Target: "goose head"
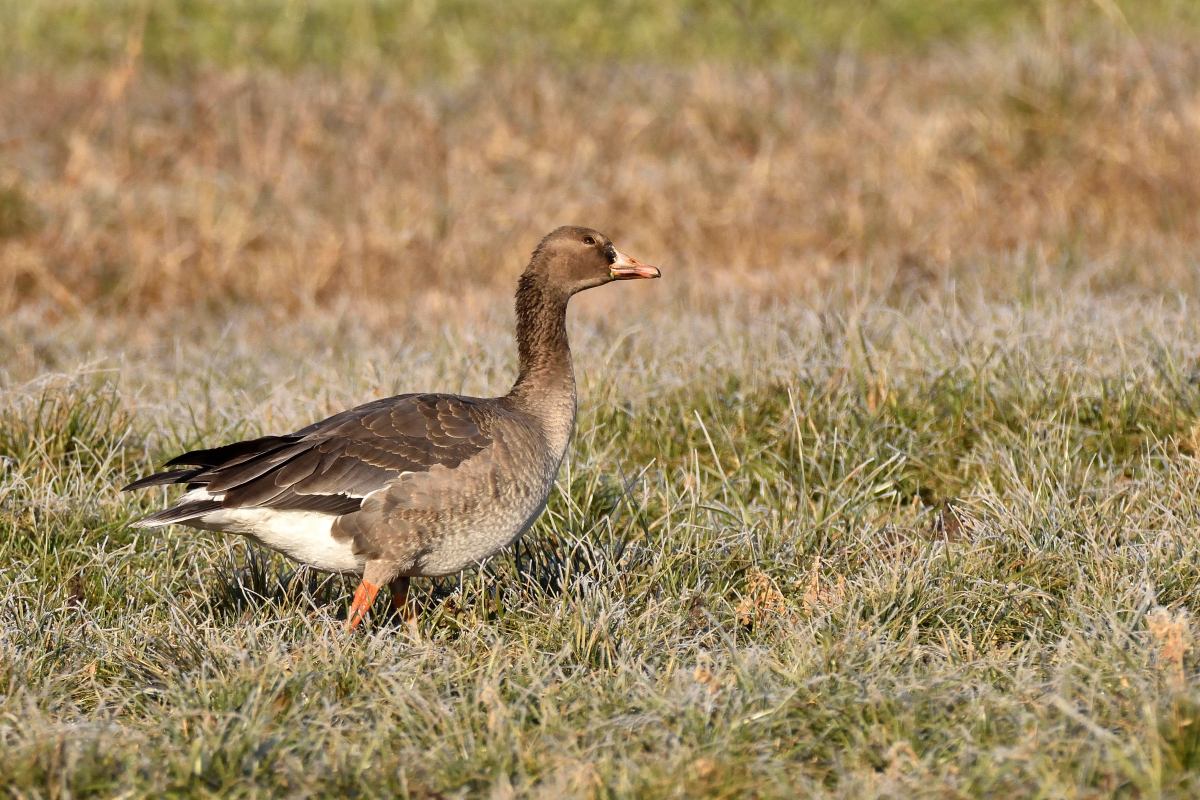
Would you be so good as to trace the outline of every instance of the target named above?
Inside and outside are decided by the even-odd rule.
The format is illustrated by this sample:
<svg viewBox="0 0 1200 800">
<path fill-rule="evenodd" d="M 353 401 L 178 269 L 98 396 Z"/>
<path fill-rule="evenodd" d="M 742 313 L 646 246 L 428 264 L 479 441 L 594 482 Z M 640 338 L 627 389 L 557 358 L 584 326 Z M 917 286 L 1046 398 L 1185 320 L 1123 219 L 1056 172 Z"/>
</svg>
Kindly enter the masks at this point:
<svg viewBox="0 0 1200 800">
<path fill-rule="evenodd" d="M 658 268 L 644 263 L 617 249 L 608 237 L 596 230 L 577 226 L 563 226 L 553 231 L 541 241 L 526 271 L 529 276 L 539 278 L 547 284 L 556 287 L 567 296 L 617 280 L 660 278 L 661 273 Z"/>
</svg>

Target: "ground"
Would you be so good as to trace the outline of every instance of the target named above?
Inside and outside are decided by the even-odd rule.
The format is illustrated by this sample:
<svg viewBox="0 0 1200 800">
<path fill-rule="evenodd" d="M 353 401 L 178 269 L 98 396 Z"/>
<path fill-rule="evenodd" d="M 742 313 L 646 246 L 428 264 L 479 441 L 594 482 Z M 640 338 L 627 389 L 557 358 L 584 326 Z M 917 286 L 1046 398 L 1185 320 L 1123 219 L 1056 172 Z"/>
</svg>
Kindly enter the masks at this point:
<svg viewBox="0 0 1200 800">
<path fill-rule="evenodd" d="M 78 56 L 35 3 L 6 34 L 27 63 L 5 67 L 0 103 L 0 519 L 0 790 L 8 796 L 723 797 L 1193 797 L 1200 789 L 1200 703 L 1194 635 L 1200 583 L 1200 280 L 1200 52 L 1184 26 L 1151 29 L 1101 3 L 1048 5 L 1017 31 L 935 39 L 911 49 L 818 47 L 739 62 L 729 56 L 644 62 L 610 42 L 613 67 L 542 53 L 528 63 L 498 65 L 462 44 L 491 70 L 445 69 L 432 79 L 382 48 L 352 59 L 336 35 L 323 51 L 354 66 L 297 66 L 267 47 L 248 68 L 225 53 L 178 63 L 149 31 Z M 576 439 L 546 512 L 518 548 L 455 580 L 415 582 L 419 635 L 381 614 L 355 634 L 342 630 L 353 582 L 306 571 L 240 540 L 178 528 L 134 531 L 128 523 L 166 501 L 167 490 L 122 495 L 117 488 L 183 449 L 295 428 L 358 402 L 406 390 L 502 393 L 514 377 L 511 288 L 538 236 L 561 222 L 594 225 L 664 273 L 661 281 L 614 284 L 577 297 L 569 320 L 581 395 Z M 1099 8 L 1108 23 L 1081 33 L 1080 17 Z"/>
</svg>

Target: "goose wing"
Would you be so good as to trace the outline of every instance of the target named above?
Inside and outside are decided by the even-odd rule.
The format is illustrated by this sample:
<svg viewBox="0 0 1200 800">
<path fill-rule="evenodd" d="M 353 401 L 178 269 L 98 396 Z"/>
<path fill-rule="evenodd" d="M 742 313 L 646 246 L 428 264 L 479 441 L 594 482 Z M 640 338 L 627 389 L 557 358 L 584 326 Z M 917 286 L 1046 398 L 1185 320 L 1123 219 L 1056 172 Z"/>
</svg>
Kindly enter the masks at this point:
<svg viewBox="0 0 1200 800">
<path fill-rule="evenodd" d="M 338 414 L 285 436 L 269 436 L 181 454 L 164 465 L 173 468 L 130 483 L 124 490 L 164 484 L 184 484 L 190 489 L 204 489 L 203 493 L 189 493 L 181 503 L 141 521 L 144 525 L 181 521 L 220 508 L 252 507 L 310 511 L 341 515 L 359 510 L 365 497 L 404 473 L 425 472 L 437 466 L 453 468 L 488 448 L 492 442 L 484 404 L 492 401 L 438 394 L 413 394 L 381 399 Z"/>
</svg>

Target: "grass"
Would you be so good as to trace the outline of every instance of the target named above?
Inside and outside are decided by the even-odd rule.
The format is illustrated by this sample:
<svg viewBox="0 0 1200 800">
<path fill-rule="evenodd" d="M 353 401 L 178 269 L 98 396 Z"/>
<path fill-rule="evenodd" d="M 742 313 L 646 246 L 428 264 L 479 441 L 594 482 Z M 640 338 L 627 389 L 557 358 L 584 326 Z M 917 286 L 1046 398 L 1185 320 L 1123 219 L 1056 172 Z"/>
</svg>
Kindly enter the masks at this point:
<svg viewBox="0 0 1200 800">
<path fill-rule="evenodd" d="M 317 68 L 330 71 L 387 69 L 418 79 L 456 77 L 518 61 L 569 66 L 613 62 L 688 64 L 706 60 L 736 64 L 807 64 L 831 51 L 891 52 L 902 50 L 916 51 L 973 37 L 1001 35 L 1040 24 L 1046 16 L 1065 15 L 1074 27 L 1093 28 L 1105 18 L 1142 31 L 1184 30 L 1200 28 L 1200 13 L 1184 0 L 1152 0 L 1077 3 L 994 0 L 858 0 L 842 3 L 765 0 L 730 4 L 676 0 L 650 5 L 634 2 L 598 3 L 587 0 L 509 3 L 503 16 L 494 14 L 490 4 L 476 0 L 429 3 L 393 3 L 376 0 L 173 0 L 151 4 L 140 0 L 114 0 L 101 4 L 70 0 L 7 2 L 0 11 L 0 63 L 10 69 L 118 65 L 133 50 L 154 70 L 175 74 L 202 68 L 265 67 L 289 70 Z"/>
<path fill-rule="evenodd" d="M 4 74 L 0 103 L 5 153 L 0 180 L 0 312 L 36 303 L 68 316 L 83 309 L 273 307 L 297 314 L 366 295 L 408 305 L 437 290 L 453 301 L 463 290 L 505 288 L 509 277 L 496 265 L 522 262 L 539 235 L 565 221 L 588 221 L 636 252 L 665 253 L 688 277 L 678 292 L 717 282 L 813 298 L 845 289 L 847 267 L 864 294 L 897 298 L 964 281 L 1001 297 L 1058 290 L 1063 281 L 1100 291 L 1134 285 L 1156 292 L 1194 291 L 1200 231 L 1200 139 L 1195 94 L 1200 72 L 1194 36 L 1139 36 L 1118 25 L 1076 34 L 1066 6 L 1063 15 L 1008 38 L 979 38 L 964 46 L 823 58 L 804 70 L 776 63 L 605 64 L 515 60 L 447 82 L 416 81 L 398 70 L 365 73 L 228 69 L 162 74 L 138 56 L 81 70 L 28 69 Z"/>
<path fill-rule="evenodd" d="M 1154 2 L 751 4 L 519 4 L 499 18 L 476 3 L 38 1 L 0 4 L 0 796 L 19 798 L 106 796 L 629 797 L 1193 797 L 1200 791 L 1200 666 L 1195 643 L 1200 577 L 1200 334 L 1196 254 L 1200 243 L 1200 72 L 1194 3 Z M 456 580 L 419 581 L 420 639 L 386 618 L 351 636 L 340 630 L 352 587 L 221 535 L 128 527 L 168 495 L 120 495 L 116 488 L 185 448 L 293 428 L 372 397 L 423 389 L 494 394 L 512 379 L 512 280 L 539 235 L 564 221 L 595 225 L 665 272 L 662 282 L 607 287 L 577 299 L 571 318 L 582 402 L 575 442 L 546 512 L 520 546 Z"/>
<path fill-rule="evenodd" d="M 161 500 L 117 494 L 116 487 L 186 445 L 290 427 L 399 384 L 480 392 L 501 387 L 510 366 L 506 315 L 497 311 L 434 342 L 425 334 L 386 335 L 339 315 L 280 328 L 248 316 L 232 321 L 214 351 L 196 321 L 150 321 L 166 341 L 129 342 L 120 321 L 87 318 L 40 349 L 17 349 L 5 381 L 0 534 L 0 744 L 5 788 L 16 797 L 139 794 L 453 795 L 461 792 L 551 796 L 982 796 L 1189 796 L 1200 764 L 1192 622 L 1200 580 L 1196 356 L 1200 332 L 1187 302 L 1135 308 L 1125 298 L 1082 295 L 1032 306 L 936 300 L 817 313 L 800 304 L 757 313 L 741 302 L 715 313 L 674 309 L 623 285 L 596 292 L 630 297 L 639 335 L 613 345 L 624 325 L 599 298 L 581 298 L 574 326 L 583 408 L 575 446 L 548 511 L 521 548 L 458 580 L 422 584 L 421 641 L 386 620 L 350 637 L 339 629 L 350 587 L 225 538 L 186 531 L 134 532 L 126 523 Z M 40 322 L 21 315 L 3 326 L 10 341 L 27 340 Z M 699 353 L 709 370 L 688 369 Z"/>
</svg>

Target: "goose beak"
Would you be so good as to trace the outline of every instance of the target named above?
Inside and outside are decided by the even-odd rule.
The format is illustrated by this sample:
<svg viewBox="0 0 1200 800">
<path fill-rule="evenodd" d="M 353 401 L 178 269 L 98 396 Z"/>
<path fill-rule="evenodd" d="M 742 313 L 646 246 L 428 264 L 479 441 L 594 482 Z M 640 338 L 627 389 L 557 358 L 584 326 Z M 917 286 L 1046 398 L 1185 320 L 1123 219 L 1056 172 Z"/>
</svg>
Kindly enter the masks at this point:
<svg viewBox="0 0 1200 800">
<path fill-rule="evenodd" d="M 610 275 L 616 280 L 660 278 L 661 273 L 657 267 L 645 264 L 630 256 L 620 251 L 615 251 L 616 259 L 610 265 Z"/>
</svg>

